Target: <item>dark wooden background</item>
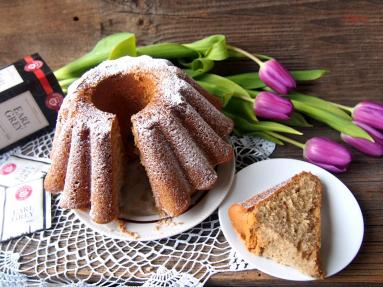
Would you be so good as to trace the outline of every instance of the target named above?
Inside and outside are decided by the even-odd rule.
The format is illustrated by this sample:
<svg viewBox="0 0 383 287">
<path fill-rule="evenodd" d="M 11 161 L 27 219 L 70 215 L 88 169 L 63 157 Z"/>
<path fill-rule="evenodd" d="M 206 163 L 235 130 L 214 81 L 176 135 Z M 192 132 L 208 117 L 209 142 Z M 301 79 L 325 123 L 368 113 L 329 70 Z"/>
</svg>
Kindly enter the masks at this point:
<svg viewBox="0 0 383 287">
<path fill-rule="evenodd" d="M 121 0 L 109 1 L 38 1 L 2 0 L 0 4 L 0 65 L 11 63 L 28 54 L 39 52 L 50 65 L 54 69 L 85 53 L 103 36 L 120 31 L 128 31 L 136 33 L 140 45 L 165 41 L 184 42 L 192 41 L 211 34 L 220 33 L 227 35 L 229 42 L 253 52 L 268 54 L 280 59 L 290 69 L 317 68 L 328 68 L 332 73 L 306 89 L 325 98 L 347 105 L 353 105 L 365 98 L 383 101 L 383 1 L 297 1 L 235 1 L 231 0 L 217 1 L 147 1 L 143 0 L 125 1 Z M 353 150 L 354 161 L 347 173 L 338 176 L 352 191 L 361 206 L 365 221 L 365 238 L 360 252 L 351 265 L 337 275 L 325 280 L 308 283 L 297 283 L 292 285 L 330 286 L 383 285 L 383 159 L 369 158 Z M 292 286 L 291 282 L 274 279 L 256 270 L 236 273 L 221 273 L 213 276 L 208 282 L 208 286 Z M 226 74 L 256 69 L 256 65 L 245 61 L 222 63 L 216 71 Z M 301 151 L 293 147 L 286 146 L 278 148 L 273 157 L 301 158 Z M 322 134 L 339 140 L 338 134 L 322 126 L 312 130 L 305 130 L 304 138 Z"/>
</svg>

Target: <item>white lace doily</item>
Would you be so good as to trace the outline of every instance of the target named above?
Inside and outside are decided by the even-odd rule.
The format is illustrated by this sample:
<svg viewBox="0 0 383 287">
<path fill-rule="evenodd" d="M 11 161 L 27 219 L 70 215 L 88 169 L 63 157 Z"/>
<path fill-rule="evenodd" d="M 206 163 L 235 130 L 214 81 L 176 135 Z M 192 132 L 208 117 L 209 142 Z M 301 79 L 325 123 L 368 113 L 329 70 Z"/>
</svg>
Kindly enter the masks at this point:
<svg viewBox="0 0 383 287">
<path fill-rule="evenodd" d="M 52 229 L 46 230 L 4 242 L 0 244 L 0 286 L 51 286 L 50 283 L 72 286 L 124 286 L 128 285 L 159 286 L 202 286 L 212 274 L 224 271 L 240 271 L 248 268 L 246 263 L 237 257 L 222 234 L 216 212 L 200 224 L 188 231 L 172 237 L 156 241 L 144 242 L 132 242 L 113 239 L 103 236 L 88 228 L 78 220 L 71 210 L 64 210 L 58 207 L 59 195 L 52 198 Z M 237 171 L 253 162 L 265 159 L 272 153 L 275 147 L 273 143 L 258 138 L 248 137 L 233 137 L 231 139 L 235 148 Z M 26 144 L 0 156 L 0 164 L 6 160 L 11 153 L 21 153 L 25 155 L 41 157 L 48 157 L 52 141 L 53 131 Z"/>
</svg>

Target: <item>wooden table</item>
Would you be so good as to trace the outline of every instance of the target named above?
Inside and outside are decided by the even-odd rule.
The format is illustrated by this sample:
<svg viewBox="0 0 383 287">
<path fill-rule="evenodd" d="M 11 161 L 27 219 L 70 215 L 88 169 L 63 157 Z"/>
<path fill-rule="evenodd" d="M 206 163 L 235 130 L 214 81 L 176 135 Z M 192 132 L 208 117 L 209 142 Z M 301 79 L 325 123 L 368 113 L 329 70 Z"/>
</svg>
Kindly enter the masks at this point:
<svg viewBox="0 0 383 287">
<path fill-rule="evenodd" d="M 97 1 L 40 1 L 2 0 L 0 4 L 0 65 L 10 63 L 27 54 L 39 52 L 54 69 L 87 52 L 100 38 L 113 32 L 128 31 L 136 33 L 139 45 L 164 41 L 187 42 L 215 33 L 226 34 L 230 42 L 250 51 L 269 54 L 279 59 L 290 69 L 317 68 L 322 67 L 330 70 L 331 74 L 309 88 L 313 93 L 346 105 L 353 105 L 365 98 L 383 101 L 382 69 L 383 65 L 383 1 L 315 1 L 311 0 L 281 1 L 204 1 L 147 1 L 143 0 L 125 1 L 121 0 Z M 353 192 L 363 211 L 365 223 L 365 235 L 362 247 L 356 259 L 341 273 L 326 280 L 293 285 L 330 286 L 383 285 L 383 159 L 369 158 L 353 150 L 354 161 L 348 172 L 338 176 Z M 208 282 L 208 286 L 291 286 L 291 282 L 278 280 L 254 270 L 245 272 L 216 274 Z M 220 64 L 217 70 L 223 74 L 256 69 L 256 65 L 247 61 Z M 278 147 L 273 157 L 301 158 L 301 151 L 291 146 Z M 306 138 L 316 135 L 325 135 L 337 139 L 339 135 L 324 126 L 311 130 L 304 130 Z"/>
</svg>

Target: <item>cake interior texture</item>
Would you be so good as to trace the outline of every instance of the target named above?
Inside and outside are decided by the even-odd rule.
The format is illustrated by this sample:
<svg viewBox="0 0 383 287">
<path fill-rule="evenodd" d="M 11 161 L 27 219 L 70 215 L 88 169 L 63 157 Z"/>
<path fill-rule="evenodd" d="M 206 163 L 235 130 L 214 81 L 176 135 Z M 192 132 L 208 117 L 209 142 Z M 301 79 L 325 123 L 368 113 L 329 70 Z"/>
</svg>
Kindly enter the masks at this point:
<svg viewBox="0 0 383 287">
<path fill-rule="evenodd" d="M 324 276 L 320 266 L 321 222 L 321 207 L 322 187 L 318 178 L 310 173 L 304 172 L 295 176 L 289 181 L 255 196 L 241 204 L 236 204 L 232 205 L 229 211 L 229 215 L 236 230 L 245 242 L 247 248 L 251 252 L 257 255 L 269 258 L 286 265 L 292 266 L 313 277 L 320 278 Z"/>
</svg>

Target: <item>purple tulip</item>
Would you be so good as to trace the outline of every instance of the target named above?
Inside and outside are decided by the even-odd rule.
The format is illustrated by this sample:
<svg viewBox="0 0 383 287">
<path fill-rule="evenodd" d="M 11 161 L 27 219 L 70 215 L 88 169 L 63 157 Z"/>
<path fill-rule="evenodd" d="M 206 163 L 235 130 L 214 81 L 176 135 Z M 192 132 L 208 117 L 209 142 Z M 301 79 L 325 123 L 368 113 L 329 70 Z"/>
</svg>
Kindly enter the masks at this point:
<svg viewBox="0 0 383 287">
<path fill-rule="evenodd" d="M 277 95 L 271 92 L 260 92 L 256 97 L 254 103 L 253 109 L 256 115 L 263 118 L 275 120 L 288 120 L 293 112 L 293 106 L 290 100 Z"/>
<path fill-rule="evenodd" d="M 290 91 L 296 87 L 296 83 L 294 79 L 287 69 L 285 69 L 276 59 L 272 59 L 265 62 L 260 66 L 259 75 L 260 79 L 268 86 L 278 93 L 285 95 Z"/>
<path fill-rule="evenodd" d="M 372 101 L 364 101 L 355 106 L 353 110 L 352 115 L 353 119 L 361 123 L 365 123 L 374 128 L 383 130 L 383 105 Z"/>
<path fill-rule="evenodd" d="M 373 128 L 366 124 L 356 121 L 352 121 L 357 125 L 362 128 L 373 138 L 375 142 L 372 142 L 366 139 L 358 138 L 347 135 L 342 133 L 341 136 L 342 140 L 349 144 L 360 151 L 368 155 L 372 156 L 379 157 L 383 156 L 383 133 Z"/>
<path fill-rule="evenodd" d="M 303 155 L 306 160 L 314 164 L 319 166 L 332 172 L 338 173 L 345 172 L 352 159 L 351 154 L 346 148 L 336 142 L 324 137 L 314 137 L 307 141 L 304 147 L 304 151 Z"/>
</svg>

